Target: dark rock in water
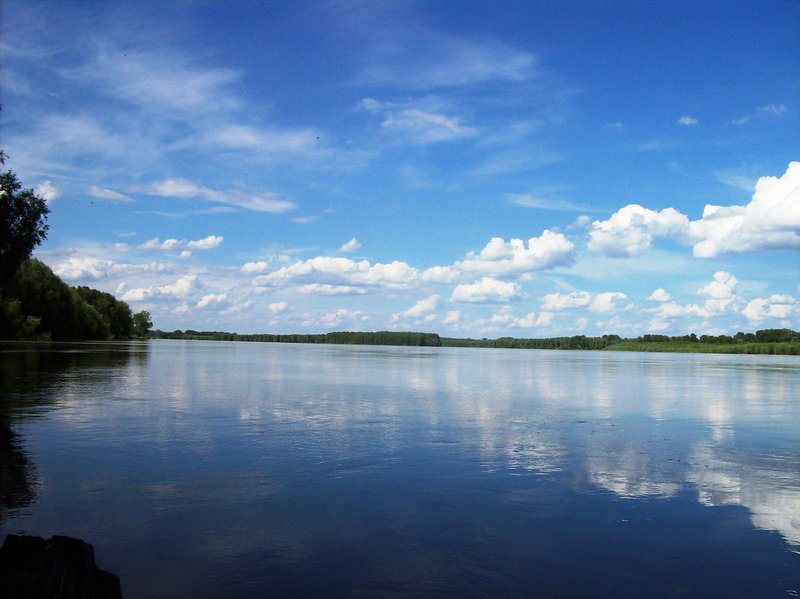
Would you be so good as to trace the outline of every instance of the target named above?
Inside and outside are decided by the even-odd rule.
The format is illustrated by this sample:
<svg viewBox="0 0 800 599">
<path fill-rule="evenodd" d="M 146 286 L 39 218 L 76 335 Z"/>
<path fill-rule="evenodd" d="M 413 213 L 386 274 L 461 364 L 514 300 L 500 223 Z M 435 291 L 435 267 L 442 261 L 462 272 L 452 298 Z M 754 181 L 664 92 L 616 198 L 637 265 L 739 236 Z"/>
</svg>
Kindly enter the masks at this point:
<svg viewBox="0 0 800 599">
<path fill-rule="evenodd" d="M 95 563 L 93 546 L 81 540 L 64 536 L 54 536 L 46 540 L 40 537 L 8 534 L 0 551 L 0 599 L 121 599 L 120 581 L 116 575 L 98 569 Z"/>
</svg>

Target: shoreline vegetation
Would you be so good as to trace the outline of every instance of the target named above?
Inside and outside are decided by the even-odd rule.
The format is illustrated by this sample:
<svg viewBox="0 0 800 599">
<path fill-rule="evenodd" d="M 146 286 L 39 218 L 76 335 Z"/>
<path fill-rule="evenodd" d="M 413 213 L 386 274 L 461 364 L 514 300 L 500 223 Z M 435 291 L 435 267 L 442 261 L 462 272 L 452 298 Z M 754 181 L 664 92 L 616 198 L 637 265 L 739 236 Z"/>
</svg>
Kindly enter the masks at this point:
<svg viewBox="0 0 800 599">
<path fill-rule="evenodd" d="M 524 338 L 502 337 L 495 339 L 479 339 L 442 337 L 435 333 L 383 331 L 369 332 L 353 332 L 343 331 L 320 334 L 242 334 L 214 331 L 198 331 L 189 329 L 169 332 L 159 330 L 151 331 L 147 337 L 154 339 L 289 343 L 374 345 L 432 347 L 464 347 L 520 349 L 588 350 L 691 353 L 759 354 L 800 355 L 800 333 L 789 329 L 766 329 L 751 333 L 740 332 L 733 336 L 687 335 L 682 336 L 646 335 L 634 338 L 622 338 L 617 335 L 604 335 L 600 337 L 577 336 L 545 338 Z"/>
<path fill-rule="evenodd" d="M 429 332 L 377 331 L 373 332 L 343 331 L 315 334 L 241 334 L 217 331 L 177 330 L 170 332 L 153 329 L 149 313 L 144 310 L 134 314 L 126 303 L 107 293 L 81 286 L 73 287 L 65 283 L 42 262 L 35 259 L 27 259 L 18 265 L 12 277 L 0 282 L 0 339 L 12 341 L 89 341 L 122 340 L 134 338 L 256 342 L 435 347 L 468 347 L 483 348 L 704 353 L 800 355 L 800 333 L 787 328 L 758 330 L 754 333 L 739 332 L 735 335 L 695 335 L 672 336 L 648 334 L 634 338 L 624 338 L 614 334 L 593 337 L 582 335 L 546 338 L 524 338 L 506 337 L 477 339 L 445 337 Z"/>
</svg>

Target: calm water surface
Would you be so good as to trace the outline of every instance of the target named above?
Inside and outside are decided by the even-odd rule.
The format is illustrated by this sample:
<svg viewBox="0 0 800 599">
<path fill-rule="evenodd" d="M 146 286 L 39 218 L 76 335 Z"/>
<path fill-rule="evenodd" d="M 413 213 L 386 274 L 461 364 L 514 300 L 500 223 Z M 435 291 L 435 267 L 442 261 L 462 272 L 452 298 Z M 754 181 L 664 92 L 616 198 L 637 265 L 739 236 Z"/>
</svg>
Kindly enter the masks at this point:
<svg viewBox="0 0 800 599">
<path fill-rule="evenodd" d="M 158 341 L 145 344 L 0 345 L 0 533 L 67 534 L 94 544 L 99 566 L 119 574 L 125 598 L 183 597 L 798 597 L 800 582 L 800 359 L 785 357 L 295 345 Z"/>
</svg>

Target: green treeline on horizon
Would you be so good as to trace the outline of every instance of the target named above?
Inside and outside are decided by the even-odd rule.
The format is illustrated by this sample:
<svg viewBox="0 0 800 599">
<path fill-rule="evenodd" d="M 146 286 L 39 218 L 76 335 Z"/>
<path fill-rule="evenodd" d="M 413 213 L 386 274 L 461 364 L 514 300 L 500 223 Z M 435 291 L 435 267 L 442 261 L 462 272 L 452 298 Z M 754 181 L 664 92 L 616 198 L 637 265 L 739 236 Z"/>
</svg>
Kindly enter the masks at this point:
<svg viewBox="0 0 800 599">
<path fill-rule="evenodd" d="M 766 329 L 751 333 L 740 332 L 733 336 L 723 335 L 716 336 L 691 334 L 682 336 L 648 335 L 626 339 L 614 334 L 592 337 L 582 335 L 536 339 L 505 337 L 494 339 L 478 339 L 441 337 L 435 333 L 385 331 L 369 332 L 334 332 L 323 334 L 242 334 L 214 331 L 198 331 L 189 329 L 169 332 L 157 330 L 150 333 L 148 337 L 160 339 L 327 344 L 384 345 L 409 346 L 526 349 L 591 350 L 716 353 L 778 354 L 800 355 L 800 334 L 790 329 Z"/>
</svg>

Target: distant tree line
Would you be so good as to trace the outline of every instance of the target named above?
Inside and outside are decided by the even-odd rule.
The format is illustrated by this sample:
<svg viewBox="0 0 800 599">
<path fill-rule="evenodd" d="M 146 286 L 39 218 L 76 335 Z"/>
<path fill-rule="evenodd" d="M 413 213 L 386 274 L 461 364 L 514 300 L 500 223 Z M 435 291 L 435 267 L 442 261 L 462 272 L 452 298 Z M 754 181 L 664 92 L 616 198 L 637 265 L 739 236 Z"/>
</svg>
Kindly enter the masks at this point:
<svg viewBox="0 0 800 599">
<path fill-rule="evenodd" d="M 436 347 L 442 345 L 442 341 L 438 334 L 432 333 L 384 331 L 370 332 L 334 332 L 323 334 L 242 334 L 214 331 L 199 331 L 188 329 L 169 332 L 155 330 L 149 336 L 158 339 L 171 339 L 258 342 L 288 343 L 331 344 L 380 345 L 409 346 L 425 346 Z"/>
<path fill-rule="evenodd" d="M 540 338 L 523 338 L 503 337 L 495 339 L 442 338 L 442 345 L 452 347 L 481 347 L 527 349 L 553 349 L 576 350 L 601 350 L 622 341 L 618 335 L 611 334 L 600 337 L 590 337 L 582 335 L 566 337 Z"/>
<path fill-rule="evenodd" d="M 732 353 L 779 354 L 800 355 L 800 333 L 787 329 L 772 329 L 760 330 L 755 333 L 738 333 L 733 336 L 686 335 L 682 336 L 648 335 L 626 339 L 614 334 L 593 337 L 582 335 L 566 337 L 540 338 L 524 338 L 504 337 L 493 339 L 449 338 L 433 333 L 381 331 L 375 332 L 335 332 L 324 334 L 242 334 L 214 331 L 198 331 L 189 329 L 169 332 L 157 330 L 150 334 L 151 338 L 164 339 L 289 343 L 422 346 L 437 347 L 465 347 L 525 349 L 578 350 L 607 350 Z"/>
</svg>

